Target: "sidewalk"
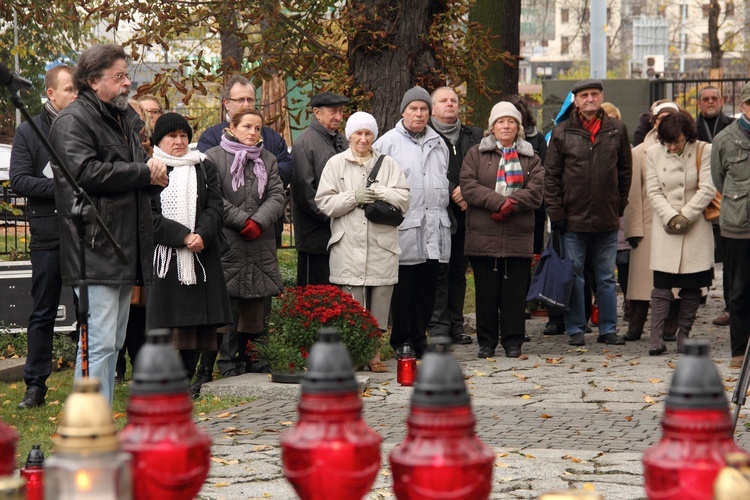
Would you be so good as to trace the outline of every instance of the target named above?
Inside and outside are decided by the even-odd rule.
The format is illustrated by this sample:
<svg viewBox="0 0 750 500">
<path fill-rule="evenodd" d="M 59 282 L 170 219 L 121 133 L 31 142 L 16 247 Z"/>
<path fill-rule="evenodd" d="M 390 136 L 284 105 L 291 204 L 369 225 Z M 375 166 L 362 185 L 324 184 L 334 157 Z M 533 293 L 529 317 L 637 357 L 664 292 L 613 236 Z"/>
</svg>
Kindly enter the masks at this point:
<svg viewBox="0 0 750 500">
<path fill-rule="evenodd" d="M 496 452 L 492 499 L 536 498 L 545 491 L 569 488 L 592 488 L 609 500 L 628 500 L 645 498 L 641 460 L 643 450 L 660 440 L 663 404 L 678 357 L 675 343 L 669 343 L 667 355 L 648 357 L 648 338 L 622 346 L 608 346 L 596 343 L 597 330 L 587 335 L 585 348 L 568 347 L 566 336 L 542 336 L 545 319 L 536 318 L 526 322 L 527 332 L 533 339 L 524 345 L 524 357 L 516 359 L 505 358 L 501 350 L 494 359 L 477 359 L 477 345 L 456 346 L 454 353 L 464 369 L 476 419 L 478 437 Z M 200 419 L 200 424 L 213 438 L 211 471 L 199 498 L 210 499 L 297 498 L 293 490 L 280 473 L 280 434 L 296 422 L 296 390 L 282 389 L 285 399 L 278 399 L 279 391 L 268 392 L 254 402 Z M 369 378 L 369 396 L 364 398 L 364 418 L 383 438 L 381 471 L 367 500 L 394 498 L 387 457 L 391 449 L 404 440 L 411 388 L 399 386 L 395 380 L 395 360 L 387 361 L 390 373 L 357 372 L 358 377 Z M 740 370 L 729 368 L 729 327 L 717 327 L 710 323 L 722 310 L 721 288 L 710 292 L 706 305 L 700 308 L 692 336 L 710 341 L 712 358 L 717 363 L 730 399 Z M 206 393 L 231 390 L 240 395 L 268 375 L 245 375 L 206 384 Z M 750 450 L 750 434 L 744 428 L 746 417 L 742 414 L 734 437 L 740 446 Z M 624 323 L 620 317 L 619 332 L 624 332 Z"/>
</svg>

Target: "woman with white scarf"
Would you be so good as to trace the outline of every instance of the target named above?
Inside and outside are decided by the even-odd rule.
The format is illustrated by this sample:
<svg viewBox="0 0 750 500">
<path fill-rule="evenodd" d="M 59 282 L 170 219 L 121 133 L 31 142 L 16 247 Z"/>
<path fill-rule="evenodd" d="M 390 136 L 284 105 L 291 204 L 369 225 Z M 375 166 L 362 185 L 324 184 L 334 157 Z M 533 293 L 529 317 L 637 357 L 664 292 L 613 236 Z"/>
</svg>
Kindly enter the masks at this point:
<svg viewBox="0 0 750 500">
<path fill-rule="evenodd" d="M 220 236 L 223 219 L 223 199 L 215 165 L 198 152 L 189 150 L 189 143 L 192 138 L 192 130 L 185 117 L 176 113 L 166 113 L 157 120 L 152 137 L 154 156 L 168 164 L 169 184 L 158 196 L 151 197 L 154 210 L 155 249 L 153 258 L 155 279 L 147 300 L 147 328 L 167 327 L 172 329 L 174 346 L 179 350 L 189 378 L 194 375 L 197 351 L 204 349 L 214 350 L 218 347 L 216 329 L 231 322 L 231 311 L 221 265 L 222 240 Z"/>
<path fill-rule="evenodd" d="M 243 108 L 234 114 L 228 127 L 222 136 L 220 145 L 206 151 L 206 156 L 216 164 L 224 198 L 224 222 L 223 233 L 229 243 L 229 249 L 222 258 L 225 280 L 230 298 L 237 303 L 236 327 L 239 349 L 239 361 L 249 368 L 256 369 L 249 364 L 254 360 L 248 358 L 248 341 L 262 342 L 264 328 L 265 306 L 268 297 L 279 295 L 284 288 L 277 260 L 274 224 L 283 214 L 285 196 L 279 175 L 276 156 L 264 149 L 261 134 L 263 119 L 258 110 Z"/>
<path fill-rule="evenodd" d="M 516 358 L 520 356 L 525 334 L 525 318 L 526 294 L 530 277 L 529 269 L 533 250 L 534 210 L 542 204 L 544 171 L 540 160 L 529 143 L 524 140 L 521 114 L 510 102 L 500 102 L 493 107 L 489 118 L 487 136 L 467 153 L 462 166 L 460 177 L 461 192 L 467 204 L 465 254 L 469 256 L 475 279 L 477 332 L 479 347 L 478 358 L 493 357 L 499 340 L 507 357 Z"/>
</svg>

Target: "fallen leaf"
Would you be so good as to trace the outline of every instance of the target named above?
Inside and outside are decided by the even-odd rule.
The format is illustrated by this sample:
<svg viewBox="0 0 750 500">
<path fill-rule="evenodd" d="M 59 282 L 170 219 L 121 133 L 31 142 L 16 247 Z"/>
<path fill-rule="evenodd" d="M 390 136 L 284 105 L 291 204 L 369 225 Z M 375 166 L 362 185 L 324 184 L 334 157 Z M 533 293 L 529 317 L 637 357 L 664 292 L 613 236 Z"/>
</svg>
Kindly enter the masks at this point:
<svg viewBox="0 0 750 500">
<path fill-rule="evenodd" d="M 127 417 L 125 412 L 114 412 L 113 414 L 113 418 L 116 419 Z"/>
<path fill-rule="evenodd" d="M 579 458 L 577 458 L 569 455 L 565 455 L 561 457 L 561 458 L 570 460 L 575 463 L 587 463 L 587 461 Z"/>
<path fill-rule="evenodd" d="M 390 385 L 390 382 L 384 382 L 379 385 L 383 386 L 387 386 Z"/>
<path fill-rule="evenodd" d="M 591 491 L 591 492 L 595 491 L 595 486 L 591 483 L 584 483 L 583 487 L 581 488 L 585 491 Z"/>
<path fill-rule="evenodd" d="M 533 455 L 529 454 L 524 454 L 525 457 L 531 459 L 536 459 L 537 457 Z"/>
<path fill-rule="evenodd" d="M 529 359 L 527 355 L 522 355 L 518 358 L 522 360 L 527 360 Z"/>
<path fill-rule="evenodd" d="M 227 434 L 232 436 L 239 435 L 249 435 L 253 434 L 253 431 L 247 430 L 241 430 L 237 428 L 233 427 L 229 427 L 222 430 L 222 433 Z"/>
<path fill-rule="evenodd" d="M 9 387 L 11 389 L 17 389 L 17 384 L 13 383 L 15 384 L 10 384 Z"/>
<path fill-rule="evenodd" d="M 632 420 L 632 416 L 628 416 L 624 417 L 626 421 L 631 422 Z"/>
<path fill-rule="evenodd" d="M 522 381 L 525 381 L 528 377 L 524 375 L 514 373 L 513 376 L 517 378 Z"/>
<path fill-rule="evenodd" d="M 231 413 L 229 412 L 225 412 L 215 416 L 218 418 L 226 418 L 231 416 Z"/>
<path fill-rule="evenodd" d="M 615 392 L 614 389 L 608 387 L 603 390 L 606 392 Z"/>
<path fill-rule="evenodd" d="M 604 368 L 608 367 L 608 363 L 604 362 L 603 364 L 602 362 L 602 367 L 606 367 Z"/>
<path fill-rule="evenodd" d="M 476 376 L 485 377 L 487 376 L 486 373 L 476 370 L 474 370 L 474 375 Z M 488 357 L 487 359 L 489 359 Z"/>
<path fill-rule="evenodd" d="M 389 470 L 383 469 L 380 472 L 380 474 L 387 477 L 387 476 L 391 476 L 391 472 Z"/>
<path fill-rule="evenodd" d="M 560 363 L 562 358 L 546 358 L 546 362 L 550 364 L 558 364 Z"/>
<path fill-rule="evenodd" d="M 662 379 L 652 378 L 648 381 L 653 384 L 654 384 L 662 382 Z"/>
<path fill-rule="evenodd" d="M 252 451 L 257 452 L 262 451 L 266 451 L 273 450 L 273 446 L 267 445 L 257 445 L 252 448 Z"/>
<path fill-rule="evenodd" d="M 495 465 L 495 467 L 500 468 L 508 468 L 511 466 L 507 463 L 501 462 L 496 462 Z"/>
<path fill-rule="evenodd" d="M 210 460 L 216 463 L 224 464 L 239 463 L 236 459 L 231 461 L 218 457 L 211 457 L 211 459 Z"/>
<path fill-rule="evenodd" d="M 540 416 L 540 418 L 545 419 L 554 418 L 550 415 L 545 413 Z"/>
<path fill-rule="evenodd" d="M 493 414 L 492 417 L 495 420 L 499 420 L 499 418 L 497 414 Z"/>
<path fill-rule="evenodd" d="M 520 397 L 523 399 L 530 399 L 530 395 L 526 394 L 524 394 Z"/>
<path fill-rule="evenodd" d="M 612 411 L 606 408 L 602 408 L 601 412 L 607 413 Z"/>
<path fill-rule="evenodd" d="M 544 387 L 540 385 L 536 385 L 535 384 L 534 389 L 540 389 Z"/>
<path fill-rule="evenodd" d="M 508 455 L 508 453 L 503 452 L 501 453 L 497 453 L 496 456 L 500 458 L 507 457 Z"/>
<path fill-rule="evenodd" d="M 629 361 L 629 363 L 631 366 L 635 366 L 640 364 L 641 363 L 637 360 L 633 360 Z"/>
<path fill-rule="evenodd" d="M 279 424 L 283 426 L 290 426 L 294 425 L 294 422 L 290 421 L 280 421 Z"/>
<path fill-rule="evenodd" d="M 674 369 L 675 367 L 674 363 L 672 361 L 668 361 L 670 362 L 667 362 L 667 366 Z"/>
<path fill-rule="evenodd" d="M 585 353 L 589 350 L 583 347 L 579 347 L 574 350 L 576 352 Z"/>
<path fill-rule="evenodd" d="M 226 487 L 230 485 L 229 483 L 224 483 L 220 482 L 218 483 L 214 483 L 213 486 L 217 488 L 221 488 Z"/>
<path fill-rule="evenodd" d="M 642 397 L 643 398 L 645 402 L 651 404 L 655 404 L 655 401 L 650 397 L 646 395 Z"/>
</svg>

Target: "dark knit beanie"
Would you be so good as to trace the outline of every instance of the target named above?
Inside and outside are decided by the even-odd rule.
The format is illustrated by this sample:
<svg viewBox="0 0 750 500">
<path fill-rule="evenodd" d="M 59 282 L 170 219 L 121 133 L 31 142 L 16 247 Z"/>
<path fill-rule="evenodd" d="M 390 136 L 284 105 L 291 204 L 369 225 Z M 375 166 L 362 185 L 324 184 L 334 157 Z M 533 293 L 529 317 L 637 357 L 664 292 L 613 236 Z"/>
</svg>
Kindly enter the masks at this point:
<svg viewBox="0 0 750 500">
<path fill-rule="evenodd" d="M 167 135 L 172 132 L 179 130 L 185 131 L 188 136 L 188 142 L 192 142 L 193 132 L 189 124 L 183 115 L 176 113 L 165 113 L 157 119 L 152 136 L 152 146 L 158 146 L 160 141 Z"/>
<path fill-rule="evenodd" d="M 416 101 L 422 101 L 426 103 L 428 107 L 429 113 L 431 116 L 432 108 L 431 95 L 423 88 L 419 86 L 415 86 L 407 91 L 404 95 L 401 104 L 401 113 L 403 113 L 406 108 L 411 102 Z"/>
</svg>

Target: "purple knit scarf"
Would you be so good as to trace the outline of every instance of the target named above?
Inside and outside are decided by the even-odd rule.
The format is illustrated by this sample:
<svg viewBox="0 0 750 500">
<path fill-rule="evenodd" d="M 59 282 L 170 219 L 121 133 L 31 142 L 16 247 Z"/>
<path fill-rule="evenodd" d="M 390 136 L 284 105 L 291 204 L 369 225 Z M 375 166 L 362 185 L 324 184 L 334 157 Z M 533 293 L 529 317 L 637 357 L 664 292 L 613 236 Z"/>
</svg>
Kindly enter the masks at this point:
<svg viewBox="0 0 750 500">
<path fill-rule="evenodd" d="M 260 157 L 264 145 L 256 146 L 249 146 L 229 139 L 226 135 L 222 135 L 220 144 L 222 148 L 229 153 L 234 154 L 234 159 L 230 169 L 232 177 L 232 187 L 235 192 L 245 184 L 244 173 L 244 166 L 248 157 L 254 161 L 253 172 L 257 179 L 258 183 L 258 196 L 262 199 L 267 182 L 267 173 L 264 163 Z"/>
</svg>

